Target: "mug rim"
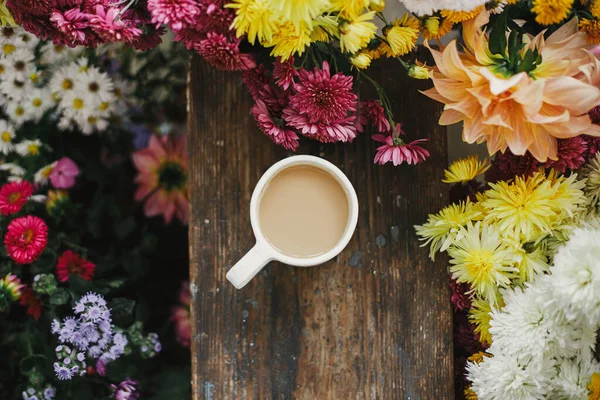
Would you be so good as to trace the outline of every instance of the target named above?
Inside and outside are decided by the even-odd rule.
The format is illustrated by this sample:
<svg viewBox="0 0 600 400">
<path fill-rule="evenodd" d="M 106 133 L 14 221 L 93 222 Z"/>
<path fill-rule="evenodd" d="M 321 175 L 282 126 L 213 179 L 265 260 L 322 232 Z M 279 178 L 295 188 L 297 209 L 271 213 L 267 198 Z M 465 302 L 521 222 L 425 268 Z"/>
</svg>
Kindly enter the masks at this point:
<svg viewBox="0 0 600 400">
<path fill-rule="evenodd" d="M 252 194 L 250 205 L 250 216 L 251 224 L 258 248 L 266 256 L 271 260 L 276 260 L 289 265 L 300 267 L 309 267 L 318 265 L 330 260 L 342 252 L 351 239 L 355 231 L 358 219 L 358 200 L 355 189 L 345 174 L 334 164 L 320 157 L 309 155 L 295 155 L 283 159 L 272 165 L 260 178 Z M 334 176 L 345 192 L 348 201 L 349 211 L 348 221 L 344 233 L 333 248 L 326 252 L 316 256 L 303 258 L 290 256 L 279 251 L 269 242 L 261 231 L 258 217 L 259 205 L 263 191 L 269 182 L 280 172 L 296 165 L 305 165 L 317 167 Z"/>
</svg>

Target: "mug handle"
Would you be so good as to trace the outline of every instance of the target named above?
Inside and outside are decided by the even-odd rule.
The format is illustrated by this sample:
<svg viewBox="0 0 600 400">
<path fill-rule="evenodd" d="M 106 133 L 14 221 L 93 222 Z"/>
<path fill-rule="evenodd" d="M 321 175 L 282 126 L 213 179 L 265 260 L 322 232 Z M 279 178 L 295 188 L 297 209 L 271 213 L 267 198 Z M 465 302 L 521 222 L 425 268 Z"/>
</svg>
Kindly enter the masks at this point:
<svg viewBox="0 0 600 400">
<path fill-rule="evenodd" d="M 255 275 L 259 273 L 266 264 L 274 258 L 270 257 L 262 246 L 257 243 L 254 247 L 227 272 L 226 278 L 238 289 L 240 289 L 246 285 Z"/>
</svg>

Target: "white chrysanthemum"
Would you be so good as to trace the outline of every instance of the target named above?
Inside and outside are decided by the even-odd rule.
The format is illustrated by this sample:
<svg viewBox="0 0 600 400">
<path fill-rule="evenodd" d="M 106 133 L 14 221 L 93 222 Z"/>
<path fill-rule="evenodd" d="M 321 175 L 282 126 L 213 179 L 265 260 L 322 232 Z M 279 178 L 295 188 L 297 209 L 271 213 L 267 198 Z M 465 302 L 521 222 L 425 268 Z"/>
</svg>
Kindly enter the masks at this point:
<svg viewBox="0 0 600 400">
<path fill-rule="evenodd" d="M 30 119 L 30 115 L 28 115 L 26 109 L 21 102 L 15 101 L 10 101 L 6 106 L 5 111 L 11 122 L 17 127 L 21 126 L 22 124 L 26 122 Z"/>
<path fill-rule="evenodd" d="M 99 108 L 103 103 L 109 104 L 115 101 L 115 95 L 113 94 L 114 86 L 112 81 L 107 74 L 94 67 L 88 67 L 86 71 L 77 75 L 75 79 L 75 83 L 74 92 L 78 93 L 85 101 L 90 103 L 95 108 Z"/>
<path fill-rule="evenodd" d="M 554 361 L 545 359 L 535 361 L 528 357 L 512 357 L 499 353 L 485 359 L 480 363 L 467 363 L 467 377 L 472 383 L 471 389 L 476 393 L 479 399 L 492 400 L 523 400 L 546 399 L 550 381 L 556 374 Z M 494 344 L 488 351 L 492 352 Z"/>
<path fill-rule="evenodd" d="M 507 290 L 502 293 L 505 304 L 501 311 L 493 310 L 491 314 L 490 329 L 493 345 L 496 351 L 511 357 L 522 356 L 538 360 L 542 358 L 563 357 L 572 357 L 581 347 L 581 329 L 569 322 L 563 312 L 551 305 L 553 289 L 548 279 L 544 276 L 539 278 L 524 290 L 518 287 L 513 290 Z"/>
<path fill-rule="evenodd" d="M 75 120 L 85 120 L 95 112 L 95 108 L 91 101 L 84 96 L 85 95 L 74 90 L 72 90 L 65 93 L 59 104 L 59 110 L 65 115 Z"/>
<path fill-rule="evenodd" d="M 11 176 L 22 177 L 25 175 L 25 169 L 13 163 L 0 163 L 0 171 L 7 171 Z"/>
<path fill-rule="evenodd" d="M 36 72 L 34 61 L 35 59 L 35 54 L 31 49 L 21 48 L 6 57 L 7 68 L 4 75 L 4 79 L 11 80 L 25 81 L 30 78 L 31 74 Z"/>
<path fill-rule="evenodd" d="M 75 85 L 74 79 L 78 74 L 79 69 L 78 65 L 74 63 L 71 63 L 55 71 L 48 85 L 50 92 L 58 99 L 62 98 L 66 93 L 72 91 Z"/>
<path fill-rule="evenodd" d="M 54 67 L 77 58 L 81 52 L 78 47 L 74 49 L 64 45 L 58 45 L 51 42 L 46 42 L 41 48 L 41 63 L 50 65 Z"/>
<path fill-rule="evenodd" d="M 6 155 L 14 150 L 13 140 L 15 136 L 15 129 L 13 125 L 8 121 L 0 119 L 0 152 L 5 155 Z"/>
<path fill-rule="evenodd" d="M 48 184 L 50 174 L 51 174 L 55 167 L 57 163 L 57 161 L 43 167 L 37 171 L 34 175 L 34 182 L 39 185 L 44 186 Z"/>
<path fill-rule="evenodd" d="M 583 317 L 595 324 L 600 324 L 600 230 L 589 228 L 581 228 L 575 230 L 566 245 L 559 249 L 554 259 L 554 266 L 552 270 L 552 279 L 555 290 L 555 295 L 560 299 L 559 304 L 563 304 L 569 318 Z"/>
<path fill-rule="evenodd" d="M 17 37 L 17 36 L 23 29 L 19 27 L 11 27 L 5 26 L 7 27 L 1 27 L 0 30 L 0 44 L 10 43 L 14 43 L 16 41 Z"/>
<path fill-rule="evenodd" d="M 486 3 L 489 0 L 400 0 L 410 12 L 416 13 L 418 15 L 423 15 L 432 14 L 436 11 L 443 9 L 461 11 L 470 11 Z"/>
<path fill-rule="evenodd" d="M 587 387 L 591 379 L 591 375 L 595 372 L 600 372 L 600 365 L 590 354 L 585 358 L 577 357 L 573 359 L 565 360 L 559 365 L 557 365 L 558 373 L 551 381 L 551 387 L 550 398 L 561 399 L 584 400 L 588 400 L 589 390 Z"/>
<path fill-rule="evenodd" d="M 49 91 L 45 89 L 34 89 L 27 97 L 23 102 L 23 106 L 27 114 L 30 115 L 33 120 L 37 122 L 41 119 L 45 112 L 49 109 L 54 105 Z"/>
<path fill-rule="evenodd" d="M 24 140 L 16 144 L 15 147 L 17 153 L 22 156 L 36 156 L 40 154 L 42 143 L 38 138 L 34 140 Z"/>
</svg>

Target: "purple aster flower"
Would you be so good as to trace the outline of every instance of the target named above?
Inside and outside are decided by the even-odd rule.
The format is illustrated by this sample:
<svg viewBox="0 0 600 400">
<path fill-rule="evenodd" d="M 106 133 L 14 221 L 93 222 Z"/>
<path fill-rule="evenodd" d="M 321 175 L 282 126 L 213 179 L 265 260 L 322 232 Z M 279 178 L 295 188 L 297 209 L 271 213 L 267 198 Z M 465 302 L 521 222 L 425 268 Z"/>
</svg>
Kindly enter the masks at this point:
<svg viewBox="0 0 600 400">
<path fill-rule="evenodd" d="M 88 356 L 92 358 L 96 358 L 100 356 L 102 353 L 102 349 L 98 346 L 93 346 L 88 349 Z"/>
<path fill-rule="evenodd" d="M 140 394 L 138 388 L 139 382 L 127 378 L 126 380 L 121 382 L 118 386 L 114 385 L 115 384 L 111 385 L 113 392 L 112 398 L 116 400 L 136 400 L 140 398 Z"/>
<path fill-rule="evenodd" d="M 35 388 L 31 387 L 27 389 L 28 396 L 29 395 L 34 395 L 36 392 Z"/>
<path fill-rule="evenodd" d="M 64 319 L 64 328 L 72 331 L 73 330 L 77 327 L 77 322 L 75 318 L 73 317 L 68 317 Z"/>
<path fill-rule="evenodd" d="M 62 351 L 64 346 L 60 345 L 56 347 L 55 350 L 56 352 L 60 352 Z"/>
<path fill-rule="evenodd" d="M 72 373 L 75 374 L 78 372 L 79 372 L 79 366 L 76 365 L 72 367 L 71 370 Z"/>
<path fill-rule="evenodd" d="M 112 327 L 110 322 L 109 320 L 105 318 L 105 319 L 99 322 L 98 326 L 102 332 L 103 331 L 105 333 L 109 333 L 112 331 Z"/>
<path fill-rule="evenodd" d="M 71 363 L 71 359 L 69 357 L 65 357 L 62 362 L 63 362 L 64 365 L 69 365 Z"/>
<path fill-rule="evenodd" d="M 157 342 L 155 345 L 155 350 L 157 353 L 161 352 L 162 348 L 162 346 L 160 342 Z"/>
<path fill-rule="evenodd" d="M 63 328 L 60 330 L 59 337 L 59 341 L 62 342 L 68 342 L 70 341 L 74 331 Z"/>
<path fill-rule="evenodd" d="M 29 400 L 39 400 L 39 398 L 37 396 L 33 395 L 30 397 L 29 396 Z"/>
<path fill-rule="evenodd" d="M 113 343 L 117 346 L 123 347 L 127 345 L 128 343 L 126 336 L 121 333 L 116 333 L 113 338 Z"/>
<path fill-rule="evenodd" d="M 63 380 L 71 380 L 73 375 L 72 374 L 71 369 L 65 367 L 58 364 L 59 363 L 54 363 L 54 370 L 58 379 Z"/>
<path fill-rule="evenodd" d="M 75 313 L 79 314 L 85 311 L 85 306 L 81 301 L 77 303 L 74 308 Z"/>
<path fill-rule="evenodd" d="M 100 307 L 96 306 L 93 306 L 88 309 L 88 312 L 83 316 L 89 319 L 93 322 L 96 323 L 101 319 L 105 319 L 104 314 Z"/>
<path fill-rule="evenodd" d="M 55 388 L 49 387 L 44 390 L 44 399 L 47 400 L 53 400 L 56 394 Z"/>
<path fill-rule="evenodd" d="M 80 353 L 77 354 L 77 359 L 79 362 L 83 362 L 85 359 L 85 354 L 80 352 Z"/>
<path fill-rule="evenodd" d="M 106 376 L 106 361 L 102 359 L 98 359 L 96 363 L 96 371 L 99 376 Z"/>
<path fill-rule="evenodd" d="M 61 326 L 60 322 L 56 319 L 54 319 L 51 324 L 51 333 L 55 334 L 58 333 L 61 328 Z"/>
</svg>

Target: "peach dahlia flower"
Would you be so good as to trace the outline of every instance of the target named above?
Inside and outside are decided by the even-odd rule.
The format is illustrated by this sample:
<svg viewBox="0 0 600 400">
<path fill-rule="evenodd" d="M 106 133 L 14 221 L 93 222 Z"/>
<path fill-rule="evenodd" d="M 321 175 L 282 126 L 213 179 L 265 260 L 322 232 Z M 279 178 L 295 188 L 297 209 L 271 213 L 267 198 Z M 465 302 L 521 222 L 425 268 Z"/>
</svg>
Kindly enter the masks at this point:
<svg viewBox="0 0 600 400">
<path fill-rule="evenodd" d="M 424 92 L 429 97 L 445 104 L 439 123 L 444 126 L 464 121 L 463 139 L 470 144 L 486 142 L 490 155 L 508 148 L 516 155 L 523 155 L 528 151 L 541 162 L 557 158 L 557 138 L 568 138 L 584 134 L 600 136 L 600 127 L 593 124 L 587 112 L 600 103 L 600 89 L 596 87 L 600 80 L 600 62 L 588 51 L 584 33 L 578 33 L 576 18 L 569 22 L 545 39 L 542 33 L 534 37 L 523 37 L 527 43 L 523 51 L 538 48 L 543 62 L 530 72 L 522 72 L 509 76 L 493 72 L 498 63 L 498 56 L 492 55 L 489 49 L 488 38 L 482 28 L 489 20 L 489 14 L 483 11 L 477 18 L 463 23 L 464 53 L 458 50 L 456 41 L 451 42 L 442 52 L 430 49 L 437 65 L 431 77 L 435 87 Z"/>
</svg>

